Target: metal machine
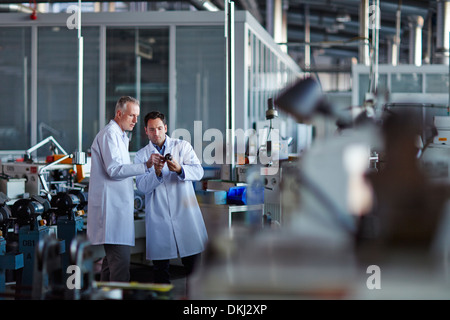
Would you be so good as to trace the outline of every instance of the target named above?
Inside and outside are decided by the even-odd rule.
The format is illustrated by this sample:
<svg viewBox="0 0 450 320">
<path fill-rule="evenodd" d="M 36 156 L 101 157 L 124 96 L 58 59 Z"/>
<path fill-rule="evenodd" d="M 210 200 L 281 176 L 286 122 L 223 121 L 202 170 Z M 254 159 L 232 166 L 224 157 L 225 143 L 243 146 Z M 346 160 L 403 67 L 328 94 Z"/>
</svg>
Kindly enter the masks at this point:
<svg viewBox="0 0 450 320">
<path fill-rule="evenodd" d="M 68 154 L 57 142 L 52 136 L 51 136 L 25 151 L 24 158 L 13 162 L 2 163 L 2 178 L 8 182 L 14 179 L 25 179 L 25 192 L 31 195 L 40 195 L 64 191 L 75 182 L 80 182 L 84 177 L 83 165 L 87 163 L 84 153 L 76 152 L 72 154 Z M 47 157 L 45 161 L 35 161 L 32 157 L 32 153 L 43 146 L 48 143 L 51 143 L 52 155 Z M 0 191 L 5 192 L 7 186 L 5 181 L 0 184 Z"/>
<path fill-rule="evenodd" d="M 3 163 L 3 173 L 11 178 L 20 179 L 25 179 L 25 192 L 29 194 L 34 194 L 41 195 L 45 189 L 41 183 L 40 174 L 46 182 L 51 185 L 51 188 L 59 191 L 59 186 L 62 184 L 66 184 L 73 180 L 71 173 L 73 166 L 68 164 L 62 164 L 54 165 L 51 170 L 42 171 L 48 165 L 43 162 L 34 163 L 36 162 L 27 163 L 29 162 L 13 162 L 11 163 Z"/>
<path fill-rule="evenodd" d="M 94 268 L 94 264 L 92 248 L 86 237 L 79 235 L 73 239 L 70 246 L 70 264 L 78 267 L 80 272 L 79 284 L 78 288 L 76 285 L 73 289 L 66 290 L 65 299 L 76 300 L 88 299 L 88 298 L 93 296 Z"/>
<path fill-rule="evenodd" d="M 12 215 L 16 220 L 16 228 L 18 234 L 19 250 L 24 256 L 24 267 L 21 274 L 17 280 L 18 286 L 25 291 L 33 285 L 33 275 L 36 247 L 41 239 L 50 233 L 50 230 L 42 216 L 50 210 L 50 204 L 48 200 L 39 196 L 33 196 L 30 198 L 17 200 L 12 207 Z M 61 247 L 60 253 L 64 253 L 64 241 L 60 241 Z"/>
<path fill-rule="evenodd" d="M 34 273 L 32 285 L 32 300 L 49 299 L 63 299 L 64 295 L 64 281 L 62 276 L 63 271 L 60 254 L 60 243 L 56 238 L 54 234 L 46 234 L 41 238 L 40 238 L 37 244 L 36 254 L 33 272 Z"/>
<path fill-rule="evenodd" d="M 20 199 L 25 193 L 25 188 L 26 178 L 14 178 L 4 174 L 0 172 L 0 192 L 3 192 L 9 200 L 8 200 L 7 204 L 9 205 L 13 204 L 16 200 Z"/>
<path fill-rule="evenodd" d="M 50 211 L 56 215 L 57 234 L 58 238 L 65 241 L 65 253 L 63 256 L 63 267 L 67 268 L 69 262 L 70 242 L 83 232 L 83 228 L 84 224 L 83 217 L 87 203 L 88 194 L 79 190 L 71 190 L 68 192 L 60 192 L 51 198 L 51 207 Z"/>
<path fill-rule="evenodd" d="M 76 300 L 89 299 L 93 297 L 94 270 L 93 265 L 92 249 L 88 240 L 83 236 L 78 235 L 70 242 L 68 254 L 68 262 L 72 268 L 68 268 L 60 259 L 60 242 L 53 233 L 39 240 L 38 246 L 36 252 L 36 262 L 34 268 L 33 289 L 32 298 L 35 300 Z M 70 277 L 63 276 L 68 274 Z"/>
<path fill-rule="evenodd" d="M 6 285 L 6 270 L 16 270 L 21 268 L 24 266 L 23 255 L 22 253 L 11 253 L 7 252 L 6 244 L 7 240 L 2 236 L 7 234 L 8 225 L 10 221 L 11 211 L 8 205 L 6 204 L 8 200 L 4 193 L 0 192 L 0 294 L 5 293 Z M 1 295 L 0 299 L 2 299 Z"/>
</svg>

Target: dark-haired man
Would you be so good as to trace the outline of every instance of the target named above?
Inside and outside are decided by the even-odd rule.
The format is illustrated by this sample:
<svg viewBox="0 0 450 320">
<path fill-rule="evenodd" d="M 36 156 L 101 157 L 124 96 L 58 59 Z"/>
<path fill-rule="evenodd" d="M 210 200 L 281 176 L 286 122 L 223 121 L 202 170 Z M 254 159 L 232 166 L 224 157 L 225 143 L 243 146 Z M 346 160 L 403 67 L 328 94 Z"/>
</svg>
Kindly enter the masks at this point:
<svg viewBox="0 0 450 320">
<path fill-rule="evenodd" d="M 191 145 L 186 141 L 170 138 L 167 134 L 167 126 L 164 114 L 155 111 L 146 115 L 144 120 L 146 133 L 149 139 L 149 144 L 136 153 L 134 162 L 138 164 L 145 162 L 148 158 L 152 165 L 145 173 L 136 177 L 136 185 L 138 190 L 145 193 L 146 227 L 146 255 L 148 260 L 152 260 L 154 267 L 154 282 L 161 283 L 170 283 L 169 260 L 180 257 L 188 275 L 192 272 L 201 252 L 204 250 L 207 239 L 207 234 L 201 211 L 198 204 L 192 182 L 200 180 L 203 176 L 203 168 Z M 165 159 L 166 154 L 171 154 L 172 160 Z"/>
</svg>

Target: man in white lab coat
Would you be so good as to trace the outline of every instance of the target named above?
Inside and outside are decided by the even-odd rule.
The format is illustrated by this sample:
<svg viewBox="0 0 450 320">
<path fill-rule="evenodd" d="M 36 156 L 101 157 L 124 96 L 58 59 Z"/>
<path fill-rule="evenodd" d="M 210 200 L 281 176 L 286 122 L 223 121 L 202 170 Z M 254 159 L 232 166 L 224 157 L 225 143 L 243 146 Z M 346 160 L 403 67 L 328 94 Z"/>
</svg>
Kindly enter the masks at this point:
<svg viewBox="0 0 450 320">
<path fill-rule="evenodd" d="M 154 283 L 170 283 L 169 260 L 180 257 L 188 275 L 192 272 L 207 241 L 207 232 L 195 194 L 192 182 L 200 180 L 203 176 L 203 169 L 190 143 L 177 139 L 173 139 L 166 135 L 167 126 L 164 114 L 155 111 L 147 114 L 144 120 L 146 133 L 150 141 L 148 145 L 138 151 L 135 156 L 134 162 L 138 164 L 143 162 L 150 158 L 152 165 L 145 173 L 136 177 L 136 188 L 145 194 L 146 228 L 146 255 L 148 260 L 152 260 L 154 268 Z M 164 158 L 168 153 L 172 156 L 171 160 Z"/>
<path fill-rule="evenodd" d="M 133 176 L 144 174 L 151 162 L 143 161 L 138 164 L 131 163 L 128 147 L 130 142 L 126 132 L 133 130 L 140 112 L 139 101 L 131 97 L 125 96 L 119 99 L 115 108 L 115 118 L 97 134 L 91 147 L 91 166 L 88 199 L 87 236 L 92 245 L 103 245 L 106 255 L 103 260 L 100 281 L 111 281 L 128 282 L 130 277 L 129 271 L 131 247 L 135 245 L 134 222 L 134 197 Z"/>
</svg>

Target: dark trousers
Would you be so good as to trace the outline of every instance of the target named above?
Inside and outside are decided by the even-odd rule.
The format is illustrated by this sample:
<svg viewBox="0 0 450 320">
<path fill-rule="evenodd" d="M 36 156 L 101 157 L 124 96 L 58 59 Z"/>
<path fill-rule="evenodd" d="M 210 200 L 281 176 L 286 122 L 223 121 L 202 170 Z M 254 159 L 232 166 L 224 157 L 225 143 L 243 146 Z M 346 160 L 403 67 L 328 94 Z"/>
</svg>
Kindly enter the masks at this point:
<svg viewBox="0 0 450 320">
<path fill-rule="evenodd" d="M 170 283 L 170 260 L 152 260 L 153 264 L 154 280 L 155 283 Z M 186 271 L 186 276 L 188 276 L 192 273 L 194 269 L 196 264 L 200 257 L 200 254 L 201 253 L 181 258 L 182 263 Z"/>
<path fill-rule="evenodd" d="M 100 281 L 130 282 L 130 265 L 131 247 L 126 245 L 104 244 L 105 256 L 102 263 L 102 267 L 101 272 Z"/>
</svg>

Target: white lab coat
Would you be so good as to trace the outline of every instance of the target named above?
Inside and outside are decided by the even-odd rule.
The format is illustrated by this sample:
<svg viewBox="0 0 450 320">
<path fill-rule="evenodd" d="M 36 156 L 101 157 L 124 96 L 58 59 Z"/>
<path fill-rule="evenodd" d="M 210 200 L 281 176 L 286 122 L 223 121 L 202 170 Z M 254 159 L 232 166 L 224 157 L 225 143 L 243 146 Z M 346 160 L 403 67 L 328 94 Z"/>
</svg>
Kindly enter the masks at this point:
<svg viewBox="0 0 450 320">
<path fill-rule="evenodd" d="M 87 235 L 90 242 L 95 245 L 100 244 L 114 244 L 134 246 L 135 242 L 134 223 L 134 195 L 133 176 L 144 173 L 146 169 L 145 161 L 139 164 L 132 164 L 128 151 L 129 139 L 116 122 L 112 119 L 108 125 L 97 134 L 91 147 L 91 169 L 89 183 L 87 223 Z"/>
<path fill-rule="evenodd" d="M 206 229 L 196 197 L 192 182 L 200 180 L 204 172 L 199 160 L 189 142 L 177 139 L 172 139 L 166 135 L 166 145 L 164 154 L 171 153 L 174 159 L 182 166 L 184 174 L 179 175 L 169 170 L 166 163 L 162 170 L 162 176 L 160 181 L 157 177 L 153 166 L 144 174 L 136 177 L 136 188 L 145 194 L 146 230 L 146 255 L 148 260 L 162 260 L 193 255 L 203 251 L 208 238 Z M 136 152 L 134 163 L 142 163 L 148 159 L 152 153 L 159 153 L 150 141 L 147 146 Z"/>
</svg>

